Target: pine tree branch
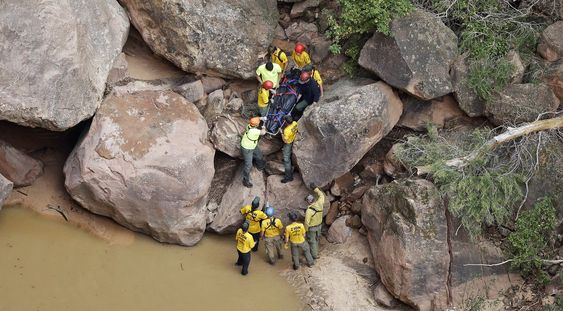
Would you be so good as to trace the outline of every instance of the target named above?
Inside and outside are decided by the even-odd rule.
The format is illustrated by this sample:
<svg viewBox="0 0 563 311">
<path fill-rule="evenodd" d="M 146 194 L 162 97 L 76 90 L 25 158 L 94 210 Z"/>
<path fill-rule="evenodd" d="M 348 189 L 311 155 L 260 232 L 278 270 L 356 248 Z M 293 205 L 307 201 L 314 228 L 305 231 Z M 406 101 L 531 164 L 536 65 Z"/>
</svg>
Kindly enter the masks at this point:
<svg viewBox="0 0 563 311">
<path fill-rule="evenodd" d="M 452 159 L 446 161 L 446 166 L 459 169 L 462 168 L 470 163 L 474 160 L 482 157 L 486 154 L 493 150 L 498 146 L 529 134 L 541 131 L 563 128 L 563 116 L 550 119 L 535 121 L 516 128 L 510 128 L 505 132 L 492 138 L 483 145 L 466 156 Z M 417 175 L 423 175 L 431 173 L 432 168 L 429 164 L 425 166 L 416 166 Z"/>
</svg>

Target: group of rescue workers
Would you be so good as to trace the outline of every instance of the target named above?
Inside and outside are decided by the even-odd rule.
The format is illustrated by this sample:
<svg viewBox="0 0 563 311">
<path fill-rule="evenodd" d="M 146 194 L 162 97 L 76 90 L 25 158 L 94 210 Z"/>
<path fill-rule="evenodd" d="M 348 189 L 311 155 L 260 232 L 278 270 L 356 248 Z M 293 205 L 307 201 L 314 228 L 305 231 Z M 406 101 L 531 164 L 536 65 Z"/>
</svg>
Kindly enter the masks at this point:
<svg viewBox="0 0 563 311">
<path fill-rule="evenodd" d="M 272 45 L 269 49 L 269 61 L 259 66 L 256 72 L 256 77 L 260 84 L 258 95 L 258 108 L 260 116 L 252 117 L 243 134 L 240 142 L 241 152 L 244 160 L 243 177 L 243 185 L 250 188 L 253 186 L 249 176 L 254 162 L 259 170 L 263 170 L 265 166 L 265 161 L 262 153 L 258 145 L 260 137 L 266 134 L 265 126 L 259 127 L 262 121 L 266 121 L 269 105 L 273 94 L 287 69 L 289 60 L 285 52 Z M 291 56 L 296 68 L 292 68 L 300 71 L 297 87 L 298 98 L 293 114 L 284 115 L 285 126 L 281 132 L 282 139 L 284 143 L 282 150 L 284 165 L 284 177 L 282 183 L 293 181 L 293 169 L 291 161 L 292 148 L 297 132 L 297 121 L 307 107 L 318 102 L 323 94 L 323 82 L 319 72 L 312 63 L 310 57 L 303 44 L 297 42 Z"/>
<path fill-rule="evenodd" d="M 274 208 L 267 203 L 262 211 L 260 207 L 260 197 L 255 197 L 251 204 L 244 206 L 240 211 L 245 219 L 236 234 L 238 257 L 236 265 L 242 267 L 241 275 L 247 275 L 252 251 L 257 252 L 260 239 L 263 239 L 269 263 L 274 264 L 279 259 L 283 258 L 282 243 L 286 250 L 290 246 L 293 263 L 293 269 L 297 270 L 300 265 L 300 253 L 303 252 L 308 266 L 312 266 L 318 257 L 319 242 L 321 231 L 325 197 L 323 191 L 312 183 L 310 187 L 316 195 L 308 195 L 306 199 L 308 204 L 305 214 L 305 219 L 303 223 L 298 221 L 299 217 L 297 213 L 289 212 L 287 216 L 292 223 L 284 227 L 282 221 L 274 215 Z M 270 46 L 269 51 L 269 60 L 264 64 L 260 65 L 256 71 L 256 77 L 260 85 L 258 93 L 258 109 L 260 116 L 251 118 L 241 139 L 241 152 L 244 160 L 243 177 L 243 185 L 249 188 L 253 186 L 250 179 L 250 173 L 254 160 L 257 168 L 262 171 L 265 167 L 265 161 L 262 153 L 258 145 L 261 136 L 267 133 L 263 125 L 260 129 L 261 121 L 266 121 L 272 96 L 276 91 L 288 67 L 289 59 L 286 53 L 276 46 Z M 282 139 L 284 144 L 282 149 L 284 165 L 284 176 L 281 182 L 286 183 L 293 180 L 293 167 L 291 162 L 292 146 L 297 134 L 297 121 L 307 107 L 318 102 L 323 94 L 323 82 L 319 72 L 312 63 L 310 57 L 303 44 L 297 43 L 291 54 L 294 66 L 291 70 L 299 69 L 300 73 L 297 88 L 299 93 L 293 114 L 284 115 L 284 127 L 281 132 Z"/>
</svg>

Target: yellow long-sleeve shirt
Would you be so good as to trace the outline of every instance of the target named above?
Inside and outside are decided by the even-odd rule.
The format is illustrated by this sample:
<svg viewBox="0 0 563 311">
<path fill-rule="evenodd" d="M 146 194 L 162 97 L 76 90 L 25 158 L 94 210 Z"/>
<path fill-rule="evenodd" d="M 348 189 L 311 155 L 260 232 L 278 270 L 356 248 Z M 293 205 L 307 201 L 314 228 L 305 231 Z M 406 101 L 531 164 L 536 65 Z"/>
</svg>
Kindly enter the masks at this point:
<svg viewBox="0 0 563 311">
<path fill-rule="evenodd" d="M 282 49 L 276 48 L 276 50 L 272 53 L 271 58 L 272 63 L 276 63 L 277 64 L 281 67 L 282 71 L 285 71 L 288 61 L 288 59 L 286 53 L 281 50 Z"/>
<path fill-rule="evenodd" d="M 304 224 L 306 231 L 310 227 L 316 226 L 322 224 L 323 210 L 324 206 L 325 198 L 323 191 L 318 188 L 315 188 L 314 191 L 317 197 L 315 201 L 309 205 L 305 213 L 305 220 Z"/>
</svg>

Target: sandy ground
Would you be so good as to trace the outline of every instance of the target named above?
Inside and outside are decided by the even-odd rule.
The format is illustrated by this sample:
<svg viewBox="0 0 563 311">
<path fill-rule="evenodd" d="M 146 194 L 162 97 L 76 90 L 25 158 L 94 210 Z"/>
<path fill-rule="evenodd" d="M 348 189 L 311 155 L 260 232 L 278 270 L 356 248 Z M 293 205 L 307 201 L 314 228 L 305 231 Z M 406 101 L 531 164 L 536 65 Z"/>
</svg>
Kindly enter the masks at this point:
<svg viewBox="0 0 563 311">
<path fill-rule="evenodd" d="M 410 310 L 409 308 L 385 309 L 377 305 L 374 299 L 373 289 L 379 284 L 379 278 L 373 267 L 373 260 L 366 237 L 363 236 L 354 230 L 352 236 L 343 244 L 331 244 L 323 238 L 321 242 L 320 257 L 311 269 L 303 265 L 298 271 L 288 270 L 283 273 L 291 285 L 295 287 L 300 298 L 305 305 L 305 310 L 326 311 L 351 311 Z"/>
<path fill-rule="evenodd" d="M 27 152 L 32 156 L 42 161 L 45 165 L 44 173 L 31 186 L 15 189 L 5 203 L 5 207 L 20 206 L 30 209 L 38 213 L 63 222 L 68 222 L 97 236 L 113 244 L 130 244 L 134 239 L 134 233 L 120 226 L 111 219 L 93 214 L 77 205 L 71 198 L 65 190 L 63 169 L 64 163 L 73 146 L 81 129 L 58 133 L 40 129 L 26 128 L 0 121 L 0 138 L 7 141 L 16 147 Z"/>
</svg>

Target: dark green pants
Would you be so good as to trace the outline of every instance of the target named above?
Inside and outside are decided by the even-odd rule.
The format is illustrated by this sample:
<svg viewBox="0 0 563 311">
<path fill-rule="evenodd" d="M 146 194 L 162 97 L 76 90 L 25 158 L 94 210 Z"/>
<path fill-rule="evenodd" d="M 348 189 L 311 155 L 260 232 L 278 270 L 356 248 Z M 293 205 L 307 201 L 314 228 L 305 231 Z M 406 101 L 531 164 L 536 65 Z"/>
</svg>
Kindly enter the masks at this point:
<svg viewBox="0 0 563 311">
<path fill-rule="evenodd" d="M 308 265 L 312 265 L 314 264 L 314 260 L 310 252 L 309 244 L 308 244 L 306 240 L 305 242 L 297 244 L 291 243 L 291 249 L 293 262 L 294 266 L 299 267 L 300 265 L 300 253 L 302 249 Z"/>
<path fill-rule="evenodd" d="M 318 251 L 322 225 L 318 225 L 313 227 L 309 227 L 309 228 L 306 234 L 306 237 L 311 249 L 311 254 L 315 259 L 318 258 Z"/>
<path fill-rule="evenodd" d="M 250 149 L 246 149 L 241 147 L 241 152 L 244 160 L 243 175 L 243 180 L 250 182 L 250 172 L 252 168 L 253 162 L 255 159 L 257 168 L 261 170 L 265 168 L 265 163 L 263 155 L 258 145 L 254 150 Z"/>
<path fill-rule="evenodd" d="M 284 165 L 285 177 L 288 178 L 292 178 L 293 176 L 293 169 L 291 160 L 292 152 L 292 143 L 288 144 L 284 144 L 282 148 L 282 150 Z"/>
</svg>

